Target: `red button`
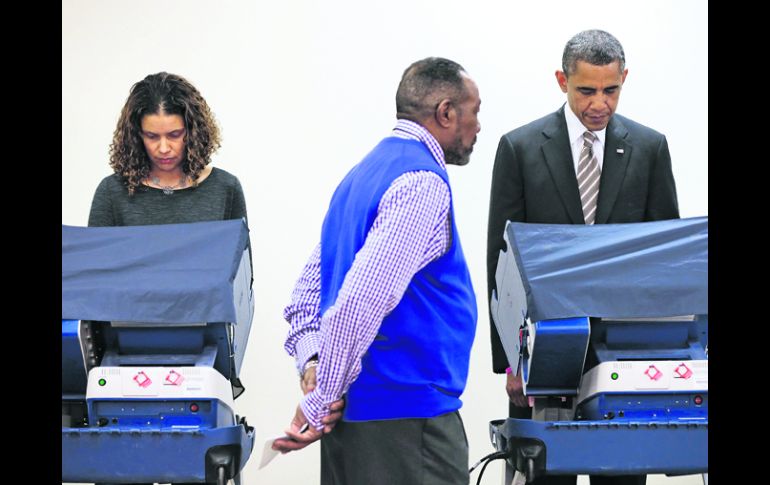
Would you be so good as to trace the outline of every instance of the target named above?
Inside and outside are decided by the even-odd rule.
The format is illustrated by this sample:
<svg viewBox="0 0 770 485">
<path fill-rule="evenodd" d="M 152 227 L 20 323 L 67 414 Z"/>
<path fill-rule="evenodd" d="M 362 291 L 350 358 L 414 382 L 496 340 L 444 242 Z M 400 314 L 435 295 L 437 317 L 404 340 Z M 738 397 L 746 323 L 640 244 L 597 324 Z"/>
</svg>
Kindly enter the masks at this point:
<svg viewBox="0 0 770 485">
<path fill-rule="evenodd" d="M 190 410 L 193 412 L 197 412 L 199 410 L 199 406 L 196 404 L 194 403 L 190 405 Z"/>
</svg>

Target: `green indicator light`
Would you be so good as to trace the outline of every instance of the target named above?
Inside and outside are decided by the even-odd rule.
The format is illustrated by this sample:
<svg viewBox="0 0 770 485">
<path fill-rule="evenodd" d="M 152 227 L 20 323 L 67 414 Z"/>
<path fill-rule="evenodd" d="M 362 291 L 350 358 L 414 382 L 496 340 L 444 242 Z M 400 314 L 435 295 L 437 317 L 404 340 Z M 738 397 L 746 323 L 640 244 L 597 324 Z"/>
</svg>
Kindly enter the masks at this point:
<svg viewBox="0 0 770 485">
<path fill-rule="evenodd" d="M 100 378 L 98 382 L 99 386 L 104 386 L 106 385 L 106 381 L 103 377 L 101 380 Z"/>
<path fill-rule="evenodd" d="M 617 380 L 619 376 L 617 372 L 613 372 L 611 375 L 611 379 L 613 380 Z"/>
</svg>

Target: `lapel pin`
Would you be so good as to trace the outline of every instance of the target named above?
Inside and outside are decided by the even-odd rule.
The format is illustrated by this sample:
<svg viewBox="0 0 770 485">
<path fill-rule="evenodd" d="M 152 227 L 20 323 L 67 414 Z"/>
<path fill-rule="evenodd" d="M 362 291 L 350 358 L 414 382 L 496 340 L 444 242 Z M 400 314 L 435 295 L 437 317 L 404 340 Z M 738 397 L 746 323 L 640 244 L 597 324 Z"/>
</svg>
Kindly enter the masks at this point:
<svg viewBox="0 0 770 485">
<path fill-rule="evenodd" d="M 617 148 L 615 153 L 622 154 L 624 153 L 624 149 L 622 148 Z"/>
</svg>

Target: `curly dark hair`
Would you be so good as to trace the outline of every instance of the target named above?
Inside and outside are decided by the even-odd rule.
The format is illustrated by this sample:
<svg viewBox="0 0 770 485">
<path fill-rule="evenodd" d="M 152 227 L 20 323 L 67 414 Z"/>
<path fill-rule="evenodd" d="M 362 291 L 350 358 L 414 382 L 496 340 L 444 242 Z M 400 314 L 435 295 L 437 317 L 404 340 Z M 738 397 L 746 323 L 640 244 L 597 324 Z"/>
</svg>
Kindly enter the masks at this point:
<svg viewBox="0 0 770 485">
<path fill-rule="evenodd" d="M 178 114 L 183 118 L 185 127 L 185 155 L 182 165 L 183 172 L 192 179 L 194 185 L 203 168 L 210 163 L 210 157 L 221 145 L 220 131 L 214 116 L 205 100 L 194 86 L 181 76 L 160 72 L 146 77 L 132 86 L 130 93 L 120 115 L 110 148 L 110 166 L 122 179 L 128 190 L 129 196 L 133 194 L 143 179 L 149 177 L 151 162 L 144 146 L 142 138 L 141 121 L 145 115 L 160 114 Z"/>
</svg>

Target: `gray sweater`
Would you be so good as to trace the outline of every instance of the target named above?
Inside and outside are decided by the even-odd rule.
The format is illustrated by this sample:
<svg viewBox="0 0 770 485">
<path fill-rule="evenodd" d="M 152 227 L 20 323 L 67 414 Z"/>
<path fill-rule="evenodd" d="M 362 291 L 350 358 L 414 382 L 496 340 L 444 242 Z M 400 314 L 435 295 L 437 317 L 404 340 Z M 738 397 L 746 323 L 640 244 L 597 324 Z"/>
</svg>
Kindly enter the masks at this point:
<svg viewBox="0 0 770 485">
<path fill-rule="evenodd" d="M 244 195 L 239 181 L 235 176 L 221 169 L 213 168 L 211 174 L 196 187 L 176 190 L 170 195 L 164 194 L 163 190 L 142 185 L 137 188 L 133 196 L 129 198 L 128 193 L 119 176 L 115 174 L 105 177 L 96 189 L 90 211 L 88 226 L 127 226 L 184 223 L 220 220 L 238 219 L 247 216 Z"/>
</svg>

